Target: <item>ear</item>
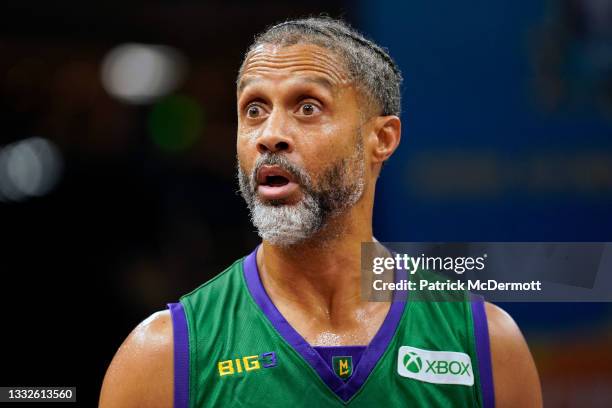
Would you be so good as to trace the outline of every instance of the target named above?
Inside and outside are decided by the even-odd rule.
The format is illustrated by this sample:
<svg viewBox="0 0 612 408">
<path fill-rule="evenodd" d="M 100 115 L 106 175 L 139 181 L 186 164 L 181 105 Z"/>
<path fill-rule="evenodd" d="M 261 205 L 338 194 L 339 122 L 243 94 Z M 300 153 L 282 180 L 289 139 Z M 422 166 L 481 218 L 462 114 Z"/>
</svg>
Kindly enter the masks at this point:
<svg viewBox="0 0 612 408">
<path fill-rule="evenodd" d="M 401 137 L 401 123 L 400 118 L 394 115 L 382 116 L 376 117 L 373 125 L 372 134 L 375 139 L 372 158 L 372 163 L 381 163 L 387 160 L 393 153 L 399 145 Z"/>
</svg>

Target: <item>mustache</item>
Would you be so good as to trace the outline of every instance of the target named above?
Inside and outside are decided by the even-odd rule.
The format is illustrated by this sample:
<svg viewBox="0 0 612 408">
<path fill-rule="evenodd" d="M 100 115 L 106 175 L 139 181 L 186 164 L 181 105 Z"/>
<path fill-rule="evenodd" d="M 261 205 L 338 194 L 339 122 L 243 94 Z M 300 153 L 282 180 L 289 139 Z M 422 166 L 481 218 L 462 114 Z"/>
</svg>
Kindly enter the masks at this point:
<svg viewBox="0 0 612 408">
<path fill-rule="evenodd" d="M 256 161 L 250 176 L 250 187 L 254 192 L 257 187 L 257 176 L 258 172 L 262 166 L 266 165 L 279 167 L 290 174 L 296 183 L 303 187 L 308 188 L 311 186 L 311 179 L 307 172 L 301 167 L 293 163 L 282 154 L 274 153 L 263 153 Z"/>
</svg>

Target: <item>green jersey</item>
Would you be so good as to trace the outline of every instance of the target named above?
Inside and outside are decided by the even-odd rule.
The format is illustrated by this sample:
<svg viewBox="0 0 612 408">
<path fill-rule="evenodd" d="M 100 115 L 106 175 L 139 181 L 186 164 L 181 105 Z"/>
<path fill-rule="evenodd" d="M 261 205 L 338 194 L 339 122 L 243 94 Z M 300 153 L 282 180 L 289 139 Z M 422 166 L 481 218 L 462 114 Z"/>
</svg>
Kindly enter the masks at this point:
<svg viewBox="0 0 612 408">
<path fill-rule="evenodd" d="M 180 303 L 170 304 L 174 331 L 174 408 L 196 408 L 225 406 L 248 407 L 370 407 L 374 406 L 401 407 L 484 407 L 493 406 L 494 399 L 487 323 L 482 300 L 465 295 L 462 301 L 442 302 L 394 300 L 378 332 L 368 346 L 316 348 L 307 343 L 283 317 L 268 296 L 261 282 L 257 268 L 256 251 L 237 261 L 218 276 L 180 299 Z"/>
</svg>

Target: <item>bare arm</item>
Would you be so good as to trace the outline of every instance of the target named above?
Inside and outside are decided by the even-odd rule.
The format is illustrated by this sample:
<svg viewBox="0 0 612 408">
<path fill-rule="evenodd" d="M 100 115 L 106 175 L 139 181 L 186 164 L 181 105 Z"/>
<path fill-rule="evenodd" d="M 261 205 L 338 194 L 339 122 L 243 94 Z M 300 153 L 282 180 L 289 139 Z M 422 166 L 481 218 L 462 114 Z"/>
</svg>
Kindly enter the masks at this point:
<svg viewBox="0 0 612 408">
<path fill-rule="evenodd" d="M 173 408 L 173 338 L 172 323 L 169 311 L 162 311 L 154 314 L 145 320 L 134 329 L 119 348 L 105 375 L 99 402 L 99 408 L 134 408 L 138 407 L 159 408 Z"/>
<path fill-rule="evenodd" d="M 542 408 L 542 399 L 540 383 L 536 367 L 523 335 L 511 316 L 502 309 L 490 303 L 486 303 L 485 307 L 488 321 L 491 349 L 495 399 L 496 408 L 516 407 L 527 408 Z"/>
</svg>

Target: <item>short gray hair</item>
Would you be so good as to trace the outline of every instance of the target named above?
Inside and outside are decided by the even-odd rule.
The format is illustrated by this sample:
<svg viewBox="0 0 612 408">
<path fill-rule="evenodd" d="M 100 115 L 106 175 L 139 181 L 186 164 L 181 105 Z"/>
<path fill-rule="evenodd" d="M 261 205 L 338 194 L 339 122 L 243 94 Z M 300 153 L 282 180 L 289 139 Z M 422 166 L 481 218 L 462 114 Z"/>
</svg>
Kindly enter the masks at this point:
<svg viewBox="0 0 612 408">
<path fill-rule="evenodd" d="M 399 68 L 384 48 L 377 45 L 363 36 L 344 21 L 326 17 L 311 17 L 287 21 L 270 27 L 256 36 L 254 41 L 247 51 L 238 75 L 239 81 L 248 54 L 260 45 L 267 44 L 286 46 L 298 44 L 314 44 L 330 50 L 343 58 L 350 78 L 361 91 L 368 101 L 372 101 L 381 115 L 400 115 L 401 109 L 401 100 L 400 89 L 402 78 Z"/>
</svg>

